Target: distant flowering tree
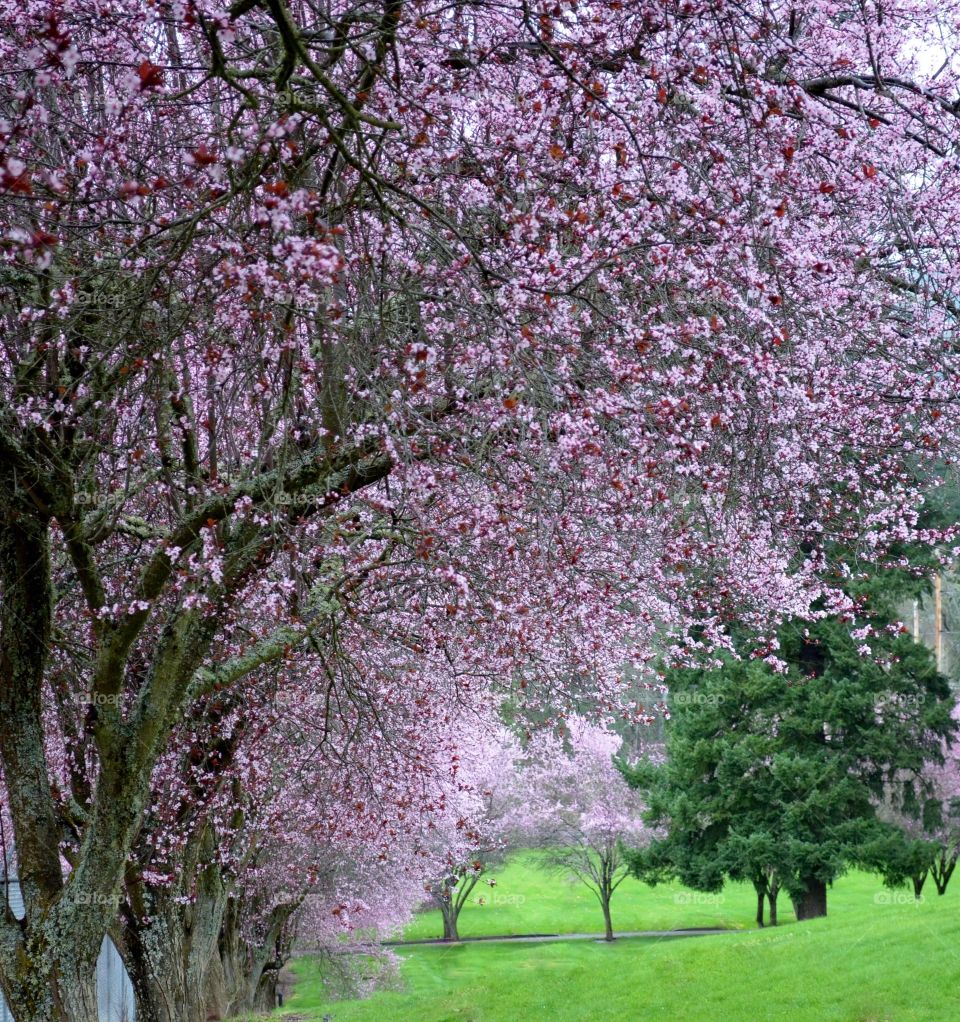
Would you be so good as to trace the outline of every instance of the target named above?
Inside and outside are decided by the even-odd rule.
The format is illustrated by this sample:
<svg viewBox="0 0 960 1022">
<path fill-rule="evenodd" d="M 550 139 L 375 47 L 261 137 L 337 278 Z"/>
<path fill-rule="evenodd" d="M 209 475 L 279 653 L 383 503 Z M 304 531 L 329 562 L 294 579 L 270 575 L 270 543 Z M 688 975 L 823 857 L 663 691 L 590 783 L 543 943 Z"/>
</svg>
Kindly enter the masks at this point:
<svg viewBox="0 0 960 1022">
<path fill-rule="evenodd" d="M 924 808 L 925 837 L 935 844 L 935 854 L 929 870 L 939 896 L 943 895 L 954 872 L 960 853 L 960 760 L 956 746 L 947 751 L 945 764 L 932 767 L 926 779 L 931 786 L 927 804 Z"/>
<path fill-rule="evenodd" d="M 489 715 L 464 715 L 459 722 L 459 740 L 451 768 L 452 791 L 443 820 L 426 844 L 441 859 L 442 869 L 425 884 L 429 900 L 441 912 L 444 940 L 459 941 L 458 921 L 461 911 L 479 882 L 504 856 L 518 832 L 517 819 L 525 812 L 526 778 L 520 774 L 521 751 L 519 743 L 503 725 Z M 487 875 L 488 884 L 496 882 Z"/>
<path fill-rule="evenodd" d="M 903 777 L 898 784 L 887 788 L 879 804 L 878 815 L 883 821 L 893 824 L 900 831 L 901 839 L 885 842 L 889 854 L 877 857 L 886 865 L 883 871 L 888 882 L 896 884 L 907 878 L 911 881 L 915 895 L 919 897 L 928 876 L 932 879 L 939 896 L 944 894 L 960 858 L 960 742 L 956 739 L 942 743 L 942 762 L 927 762 L 920 773 Z M 953 719 L 960 722 L 960 709 L 954 708 Z"/>
<path fill-rule="evenodd" d="M 642 847 L 651 835 L 642 818 L 645 806 L 639 794 L 629 786 L 614 761 L 622 740 L 606 729 L 581 717 L 568 718 L 562 736 L 547 735 L 536 737 L 527 750 L 528 764 L 524 772 L 524 783 L 531 795 L 527 807 L 530 829 L 537 843 L 545 849 L 544 862 L 552 871 L 573 876 L 588 887 L 598 899 L 603 915 L 606 940 L 614 940 L 611 906 L 613 895 L 630 872 L 623 846 Z"/>
</svg>

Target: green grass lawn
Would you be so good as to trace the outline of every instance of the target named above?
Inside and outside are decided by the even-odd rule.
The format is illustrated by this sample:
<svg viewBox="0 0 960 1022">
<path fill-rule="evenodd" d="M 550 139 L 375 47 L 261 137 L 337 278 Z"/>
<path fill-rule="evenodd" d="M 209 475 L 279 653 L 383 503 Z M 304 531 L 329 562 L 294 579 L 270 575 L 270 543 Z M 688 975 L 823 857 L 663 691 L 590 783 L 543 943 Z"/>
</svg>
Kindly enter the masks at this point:
<svg viewBox="0 0 960 1022">
<path fill-rule="evenodd" d="M 459 928 L 460 937 L 538 933 L 603 932 L 603 919 L 597 897 L 579 881 L 536 869 L 536 853 L 530 852 L 514 856 L 505 867 L 492 873 L 497 885 L 491 888 L 481 878 L 460 915 Z M 731 885 L 720 894 L 699 894 L 674 883 L 651 888 L 630 877 L 621 884 L 613 899 L 612 914 L 615 931 L 711 927 L 741 928 L 755 925 L 756 898 L 751 885 Z M 405 940 L 442 937 L 442 921 L 439 911 L 421 912 L 403 934 Z M 792 916 L 786 895 L 781 910 Z"/>
<path fill-rule="evenodd" d="M 960 922 L 954 889 L 941 899 L 932 890 L 919 906 L 902 891 L 891 896 L 874 876 L 851 874 L 831 888 L 826 919 L 797 924 L 784 895 L 780 928 L 750 931 L 754 908 L 751 888 L 732 887 L 717 904 L 685 903 L 679 888 L 626 887 L 614 905 L 615 926 L 624 930 L 720 925 L 742 928 L 742 932 L 680 940 L 622 939 L 611 945 L 591 941 L 532 944 L 469 944 L 407 948 L 402 951 L 402 992 L 381 992 L 364 1001 L 326 1002 L 315 964 L 307 958 L 293 963 L 299 983 L 283 1012 L 306 1022 L 317 1022 L 327 1013 L 337 1022 L 734 1022 L 952 1022 L 960 1017 Z M 558 880 L 533 874 L 529 859 L 522 856 L 499 874 L 504 885 L 523 884 L 527 901 L 494 905 L 470 906 L 461 933 L 493 932 L 502 920 L 503 932 L 541 930 L 597 930 L 599 916 L 577 890 Z M 422 916 L 408 931 L 408 935 L 430 933 L 436 924 Z"/>
</svg>

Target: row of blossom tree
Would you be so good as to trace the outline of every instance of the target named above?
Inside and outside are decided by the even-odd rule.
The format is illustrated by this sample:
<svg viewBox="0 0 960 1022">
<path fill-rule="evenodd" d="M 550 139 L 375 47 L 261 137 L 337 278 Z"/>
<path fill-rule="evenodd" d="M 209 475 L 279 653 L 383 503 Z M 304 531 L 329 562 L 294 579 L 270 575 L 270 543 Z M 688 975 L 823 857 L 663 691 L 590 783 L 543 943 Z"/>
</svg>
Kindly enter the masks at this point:
<svg viewBox="0 0 960 1022">
<path fill-rule="evenodd" d="M 649 717 L 622 674 L 657 657 L 664 628 L 687 661 L 730 646 L 731 621 L 765 634 L 778 617 L 847 606 L 829 550 L 838 538 L 882 556 L 904 539 L 942 543 L 917 517 L 935 470 L 956 457 L 958 238 L 958 72 L 950 58 L 960 7 L 956 0 L 809 1 L 498 0 L 0 0 L 0 753 L 5 831 L 15 852 L 25 914 L 0 913 L 0 989 L 18 1022 L 94 1022 L 96 957 L 108 931 L 130 964 L 144 1020 L 198 1018 L 211 992 L 234 1005 L 273 972 L 293 914 L 376 916 L 355 885 L 371 863 L 429 855 L 418 838 L 458 797 L 454 708 L 483 715 L 507 693 L 521 714 L 556 722 L 580 705 L 640 722 Z"/>
<path fill-rule="evenodd" d="M 644 822 L 647 806 L 616 765 L 621 737 L 582 717 L 570 716 L 558 730 L 541 730 L 523 744 L 493 714 L 439 711 L 432 759 L 425 761 L 418 747 L 403 745 L 401 720 L 380 720 L 391 740 L 379 740 L 377 730 L 333 734 L 305 679 L 292 672 L 243 705 L 217 695 L 194 714 L 182 757 L 165 763 L 155 778 L 154 810 L 137 844 L 137 870 L 130 873 L 111 932 L 134 982 L 140 1019 L 196 1018 L 274 1004 L 277 977 L 296 944 L 327 957 L 327 973 L 359 982 L 372 978 L 357 965 L 373 956 L 385 966 L 393 963 L 379 941 L 397 933 L 426 893 L 442 913 L 444 940 L 459 940 L 458 917 L 476 885 L 513 848 L 538 846 L 545 866 L 584 882 L 597 897 L 607 940 L 614 938 L 610 901 L 654 833 Z M 910 840 L 878 852 L 878 864 L 895 884 L 912 869 L 918 895 L 928 868 L 943 894 L 960 852 L 956 776 L 957 748 L 946 744 L 943 765 L 929 764 L 916 779 L 921 812 L 890 795 L 883 817 L 895 820 Z M 686 698 L 682 686 L 677 697 L 688 711 L 740 706 L 725 689 Z M 777 865 L 763 877 L 775 924 Z M 721 849 L 712 849 L 711 869 L 726 870 Z M 398 692 L 392 711 L 402 717 L 408 710 Z M 897 699 L 883 701 L 885 715 L 899 712 Z M 58 754 L 65 760 L 78 754 L 63 743 Z M 9 834 L 9 820 L 0 818 L 0 838 Z M 431 711 L 423 703 L 415 708 L 419 721 Z"/>
<path fill-rule="evenodd" d="M 136 870 L 129 873 L 110 932 L 133 981 L 138 1019 L 191 1020 L 274 1006 L 279 973 L 295 948 L 324 956 L 326 977 L 363 991 L 371 957 L 387 968 L 395 963 L 380 941 L 397 934 L 426 896 L 442 911 L 444 939 L 458 940 L 458 916 L 478 881 L 511 850 L 534 845 L 546 851 L 544 864 L 587 883 L 599 901 L 608 939 L 613 939 L 610 903 L 626 874 L 625 846 L 644 843 L 643 804 L 614 765 L 621 738 L 597 724 L 573 715 L 556 731 L 541 731 L 523 748 L 508 728 L 488 713 L 459 713 L 434 724 L 438 741 L 428 762 L 416 747 L 405 747 L 392 720 L 389 740 L 344 741 L 344 736 L 326 733 L 305 693 L 289 688 L 257 703 L 230 704 L 218 697 L 193 716 L 186 754 L 163 764 L 155 778 L 154 806 L 135 847 Z M 0 817 L 0 841 L 9 860 L 16 861 L 7 814 Z M 63 759 L 76 753 L 62 745 L 57 750 Z M 196 755 L 201 736 L 208 754 Z"/>
</svg>

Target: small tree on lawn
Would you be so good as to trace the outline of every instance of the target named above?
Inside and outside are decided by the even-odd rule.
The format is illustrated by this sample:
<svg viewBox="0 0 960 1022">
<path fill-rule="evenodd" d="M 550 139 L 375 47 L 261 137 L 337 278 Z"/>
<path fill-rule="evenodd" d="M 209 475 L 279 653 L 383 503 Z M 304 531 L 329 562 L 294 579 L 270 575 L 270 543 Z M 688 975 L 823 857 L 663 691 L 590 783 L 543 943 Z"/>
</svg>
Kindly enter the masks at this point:
<svg viewBox="0 0 960 1022">
<path fill-rule="evenodd" d="M 898 886 L 905 881 L 911 881 L 915 896 L 919 898 L 927 877 L 931 877 L 939 895 L 944 894 L 960 856 L 960 743 L 943 742 L 943 763 L 929 762 L 920 773 L 886 789 L 878 810 L 878 816 L 896 829 L 889 837 L 871 849 L 866 864 L 878 867 L 889 885 Z M 960 718 L 960 708 L 954 708 L 954 720 Z"/>
<path fill-rule="evenodd" d="M 925 805 L 923 820 L 926 834 L 936 847 L 930 870 L 938 895 L 943 895 L 954 872 L 960 853 L 960 744 L 954 743 L 945 753 L 945 762 L 941 764 L 930 764 L 926 778 L 931 783 L 932 792 Z"/>
<path fill-rule="evenodd" d="M 443 940 L 459 941 L 458 921 L 462 910 L 481 877 L 502 860 L 517 829 L 516 820 L 523 796 L 517 773 L 520 759 L 520 747 L 513 735 L 497 720 L 472 718 L 462 730 L 461 741 L 451 752 L 451 784 L 453 791 L 443 825 L 435 832 L 432 843 L 445 856 L 446 868 L 427 882 L 426 887 L 431 903 L 440 910 L 443 921 Z"/>
<path fill-rule="evenodd" d="M 454 942 L 460 941 L 458 926 L 460 914 L 469 897 L 480 878 L 489 866 L 489 853 L 485 853 L 484 858 L 477 858 L 468 863 L 462 863 L 452 866 L 450 871 L 440 878 L 430 881 L 427 887 L 431 900 L 440 910 L 443 923 L 443 940 Z"/>
<path fill-rule="evenodd" d="M 769 807 L 763 799 L 757 807 L 751 807 L 749 800 L 750 791 L 746 791 L 737 813 L 737 824 L 731 827 L 724 840 L 715 843 L 690 841 L 688 832 L 675 826 L 644 848 L 630 849 L 628 855 L 631 869 L 637 877 L 652 886 L 664 881 L 675 879 L 698 890 L 713 892 L 720 891 L 727 879 L 752 883 L 757 899 L 756 921 L 759 928 L 765 926 L 765 907 L 769 903 L 769 925 L 776 926 L 778 922 L 778 897 L 782 884 L 782 875 L 776 864 L 783 863 L 777 839 L 769 830 L 764 815 Z M 653 814 L 662 812 L 664 794 L 669 784 L 670 773 L 661 762 L 655 766 L 643 763 L 635 766 L 620 765 L 625 777 L 633 787 L 650 794 Z"/>
<path fill-rule="evenodd" d="M 571 718 L 562 739 L 542 734 L 528 748 L 531 761 L 526 773 L 531 799 L 528 805 L 537 842 L 546 849 L 544 861 L 547 868 L 574 876 L 595 894 L 603 912 L 606 941 L 614 940 L 611 912 L 612 896 L 630 872 L 624 853 L 624 843 L 635 848 L 644 845 L 650 835 L 642 817 L 646 807 L 638 793 L 629 786 L 613 761 L 622 743 L 618 736 L 581 718 Z"/>
</svg>

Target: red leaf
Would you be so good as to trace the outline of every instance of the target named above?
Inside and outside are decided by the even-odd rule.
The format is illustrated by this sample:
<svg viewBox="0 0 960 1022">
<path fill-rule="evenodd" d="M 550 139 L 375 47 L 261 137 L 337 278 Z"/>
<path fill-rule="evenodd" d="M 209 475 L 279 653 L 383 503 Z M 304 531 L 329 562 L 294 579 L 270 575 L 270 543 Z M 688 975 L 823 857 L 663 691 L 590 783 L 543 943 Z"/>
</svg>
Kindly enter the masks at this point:
<svg viewBox="0 0 960 1022">
<path fill-rule="evenodd" d="M 138 72 L 142 90 L 147 90 L 162 87 L 164 80 L 163 69 L 147 60 L 145 60 L 139 65 Z"/>
<path fill-rule="evenodd" d="M 30 176 L 26 171 L 14 177 L 6 176 L 3 183 L 7 190 L 13 194 L 32 195 L 32 188 L 30 180 Z"/>
<path fill-rule="evenodd" d="M 208 166 L 217 162 L 217 155 L 209 149 L 205 144 L 201 144 L 192 154 L 194 162 L 201 166 Z"/>
</svg>

